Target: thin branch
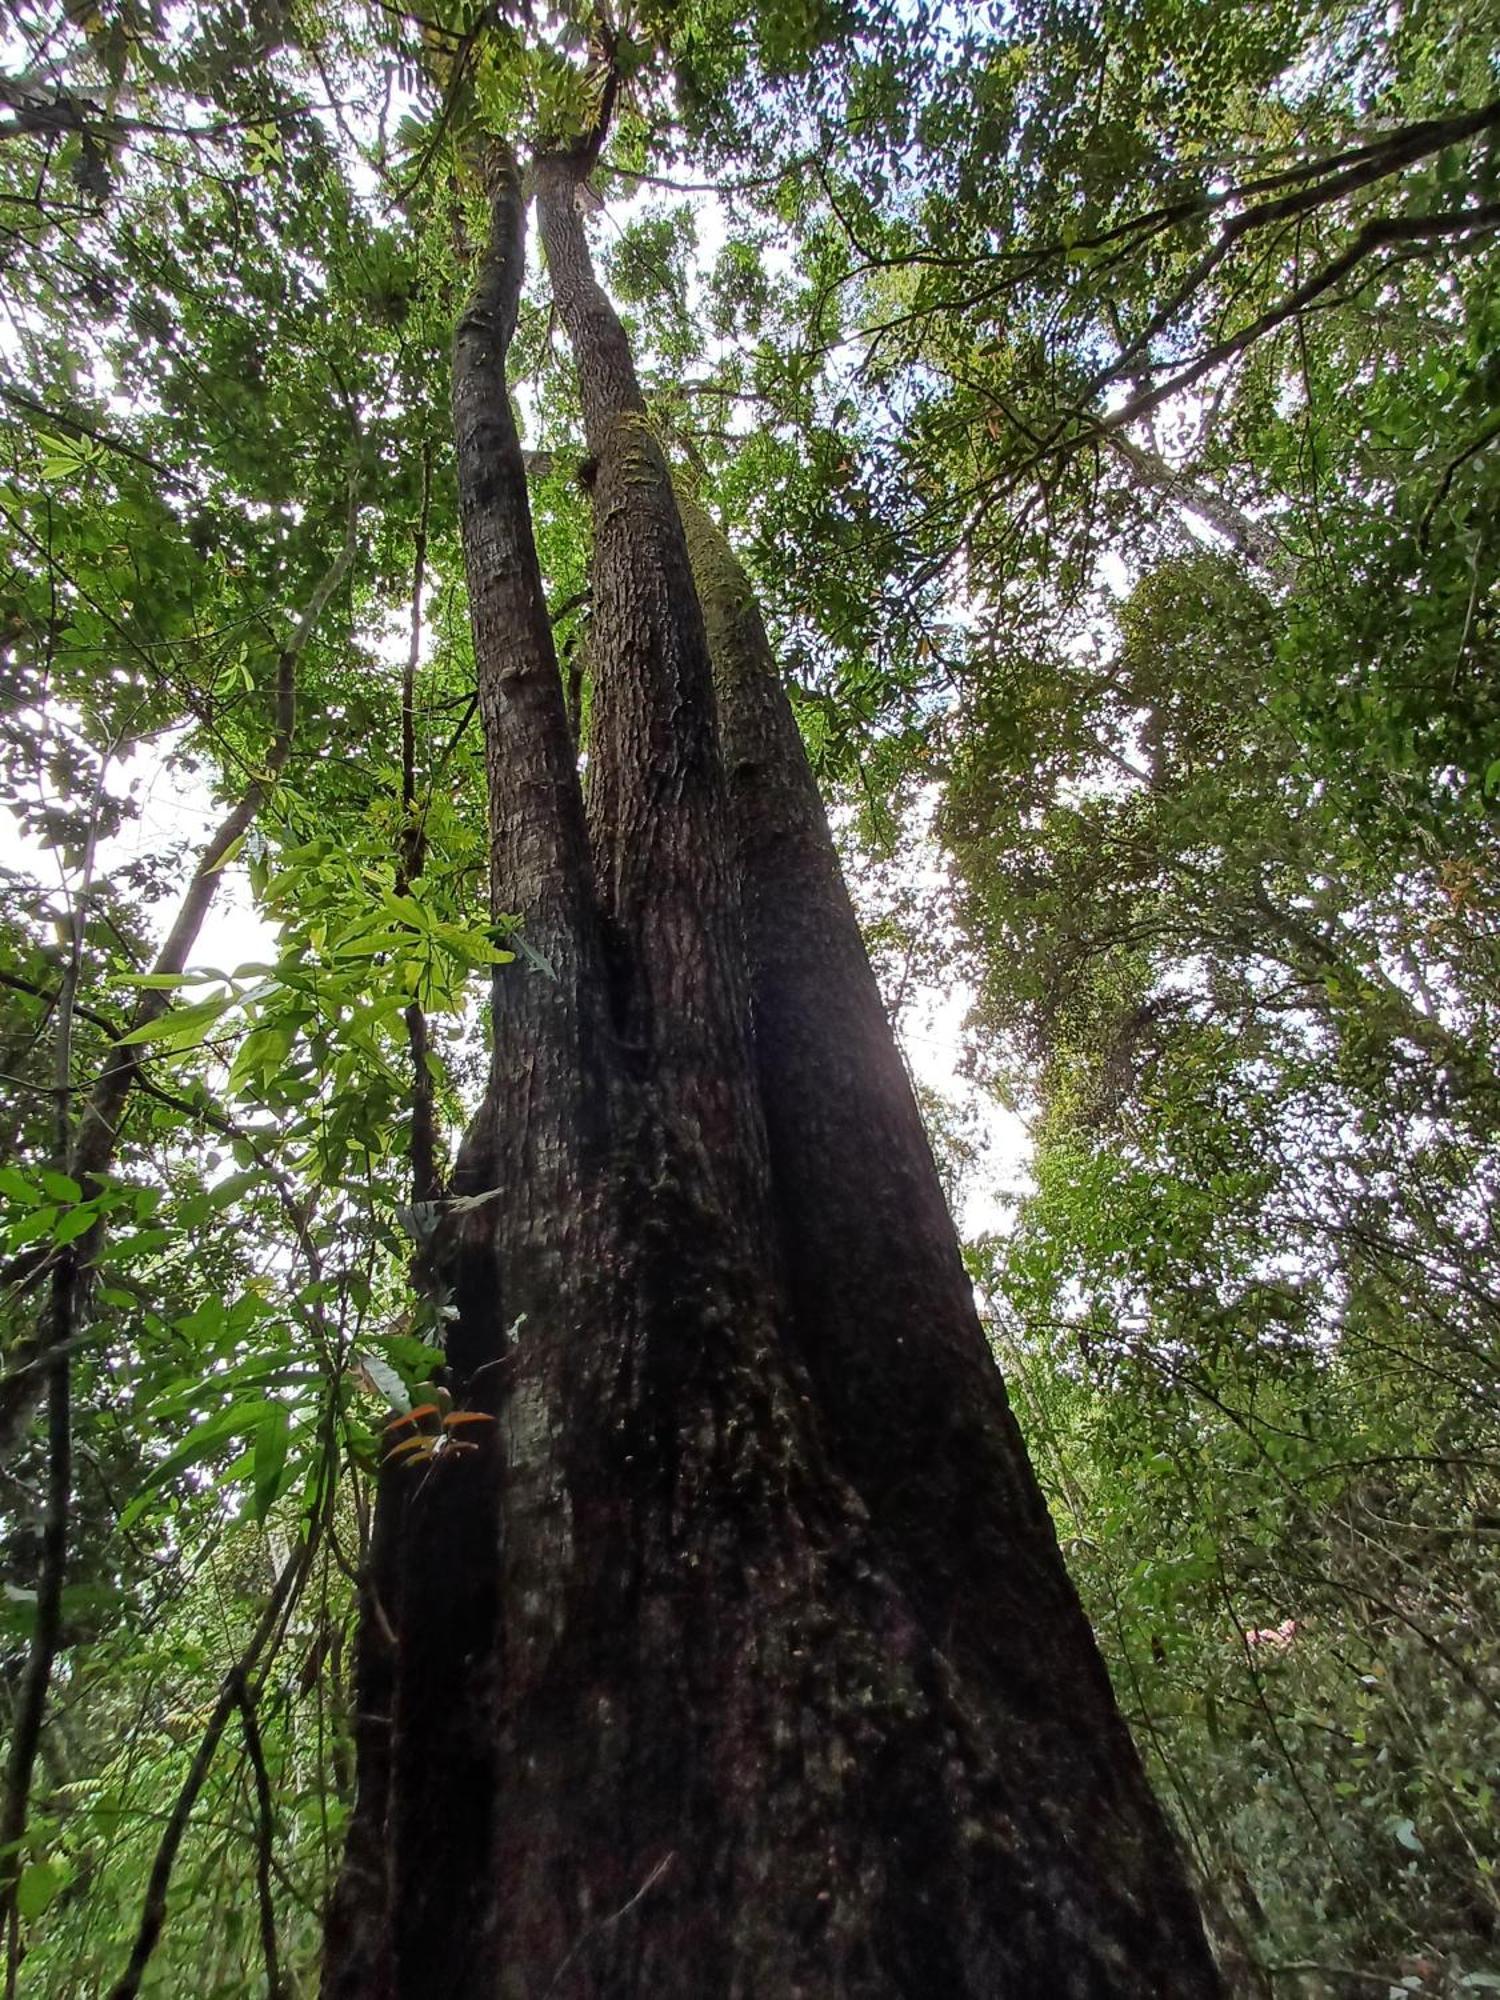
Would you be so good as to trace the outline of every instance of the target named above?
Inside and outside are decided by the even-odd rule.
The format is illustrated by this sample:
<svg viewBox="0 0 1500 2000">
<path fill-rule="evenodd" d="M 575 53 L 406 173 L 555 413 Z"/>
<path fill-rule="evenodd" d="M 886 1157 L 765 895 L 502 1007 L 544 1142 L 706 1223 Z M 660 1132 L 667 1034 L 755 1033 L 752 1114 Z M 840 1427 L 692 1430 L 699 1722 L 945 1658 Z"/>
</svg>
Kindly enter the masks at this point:
<svg viewBox="0 0 1500 2000">
<path fill-rule="evenodd" d="M 1135 423 L 1289 321 L 1295 321 L 1321 301 L 1374 250 L 1447 237 L 1487 235 L 1500 228 L 1500 200 L 1441 214 L 1375 219 L 1365 225 L 1340 255 L 1234 334 L 1223 338 L 1157 386 L 1140 392 L 1104 416 L 1089 415 L 1080 405 L 1061 420 L 1013 474 L 982 489 L 960 541 L 970 543 L 981 522 L 1022 479 L 1049 459 L 1063 458 L 1089 436 L 1102 439 Z M 1118 364 L 1111 364 L 1086 386 L 1083 401 L 1114 379 Z M 1070 425 L 1086 425 L 1086 436 L 1070 435 Z M 1376 276 L 1394 267 L 1391 261 Z"/>
<path fill-rule="evenodd" d="M 431 135 L 422 149 L 407 181 L 392 193 L 392 205 L 398 206 L 407 201 L 420 185 L 435 158 L 452 121 L 475 53 L 486 14 L 481 10 L 474 23 L 463 36 L 452 55 L 452 72 Z"/>
<path fill-rule="evenodd" d="M 1263 1968 L 1268 1977 L 1313 1977 L 1338 1980 L 1354 1985 L 1390 1990 L 1395 1983 L 1390 1975 L 1374 1973 L 1324 1962 L 1298 1961 L 1277 1965 L 1268 1965 Z"/>
<path fill-rule="evenodd" d="M 1345 251 L 1238 332 L 1215 343 L 1188 366 L 1154 388 L 1140 393 L 1101 420 L 1101 430 L 1127 426 L 1193 385 L 1213 369 L 1234 358 L 1258 340 L 1306 310 L 1375 250 L 1409 243 L 1468 234 L 1487 234 L 1500 227 L 1500 202 L 1490 202 L 1444 214 L 1383 218 L 1366 223 Z"/>
<path fill-rule="evenodd" d="M 694 182 L 677 180 L 605 161 L 600 170 L 609 175 L 674 192 L 688 194 L 713 194 L 728 198 L 762 188 L 780 184 L 811 162 L 809 155 L 768 173 L 730 182 Z"/>
<path fill-rule="evenodd" d="M 443 749 L 434 763 L 432 775 L 428 788 L 428 796 L 430 801 L 433 785 L 445 769 L 450 758 L 469 726 L 477 710 L 479 696 L 476 688 L 466 699 L 463 713 Z"/>
<path fill-rule="evenodd" d="M 33 1776 L 54 1666 L 62 1635 L 62 1593 L 65 1578 L 71 1490 L 71 1326 L 77 1291 L 77 1259 L 65 1253 L 54 1266 L 50 1319 L 52 1327 L 64 1330 L 52 1349 L 48 1374 L 48 1484 L 36 1602 L 36 1620 L 18 1694 L 10 1754 L 7 1761 L 3 1818 L 0 1822 L 0 1921 L 7 1937 L 7 1994 L 12 1993 L 19 1958 L 16 1898 L 21 1875 Z"/>
<path fill-rule="evenodd" d="M 165 483 L 181 491 L 197 493 L 197 487 L 149 454 L 133 446 L 113 433 L 98 428 L 73 415 L 51 409 L 26 393 L 0 382 L 0 400 L 43 419 L 65 433 L 84 438 L 151 471 Z"/>
<path fill-rule="evenodd" d="M 241 1713 L 246 1751 L 253 1773 L 257 1799 L 257 1888 L 262 1948 L 267 1984 L 267 2000 L 284 2000 L 285 1990 L 280 1974 L 271 1875 L 274 1859 L 274 1806 L 254 1700 L 243 1675 L 237 1675 L 234 1696 Z"/>
<path fill-rule="evenodd" d="M 1031 278 L 1050 262 L 1120 245 L 1138 257 L 1144 243 L 1172 228 L 1213 217 L 1234 205 L 1269 195 L 1282 195 L 1234 215 L 1204 257 L 1218 261 L 1219 249 L 1251 231 L 1313 211 L 1438 152 L 1500 127 L 1500 100 L 1477 109 L 1400 128 L 1377 140 L 1215 191 L 1191 195 L 1118 222 L 1091 235 L 1018 246 L 984 255 L 968 250 L 952 254 L 906 250 L 870 258 L 869 268 L 922 265 L 972 272 L 981 263 L 1015 267 L 1000 284 L 967 303 L 983 303 L 1020 279 Z M 941 310 L 949 302 L 939 301 L 930 310 Z"/>
<path fill-rule="evenodd" d="M 1424 545 L 1429 536 L 1437 511 L 1446 499 L 1455 476 L 1462 466 L 1486 449 L 1500 437 L 1500 418 L 1483 428 L 1477 437 L 1450 461 L 1430 502 L 1424 511 L 1419 529 L 1419 539 Z"/>
<path fill-rule="evenodd" d="M 593 126 L 572 151 L 578 163 L 580 180 L 586 178 L 597 164 L 612 125 L 622 81 L 618 58 L 618 38 L 615 30 L 601 5 L 594 29 L 594 50 L 605 62 L 605 71 L 597 112 Z"/>
<path fill-rule="evenodd" d="M 1238 242 L 1256 231 L 1299 218 L 1391 175 L 1401 169 L 1500 124 L 1500 103 L 1455 119 L 1430 121 L 1408 128 L 1385 143 L 1364 149 L 1338 172 L 1245 210 L 1231 217 L 1173 294 L 1111 363 L 1103 380 L 1117 380 L 1148 352 L 1153 341 L 1187 305 Z M 1372 241 L 1359 255 L 1379 245 Z M 1098 379 L 1090 392 L 1104 385 Z"/>
<path fill-rule="evenodd" d="M 423 870 L 426 848 L 422 815 L 418 808 L 416 779 L 415 686 L 421 651 L 422 625 L 422 590 L 427 548 L 431 468 L 431 444 L 423 449 L 421 504 L 413 551 L 412 607 L 408 653 L 402 681 L 401 746 L 402 825 L 395 880 L 396 895 L 405 895 Z M 413 1201 L 421 1203 L 436 1200 L 442 1192 L 437 1160 L 434 1084 L 429 1061 L 430 1038 L 426 1015 L 419 999 L 414 996 L 404 1011 L 412 1070 L 412 1111 L 410 1137 Z"/>
<path fill-rule="evenodd" d="M 1143 483 L 1155 489 L 1179 509 L 1196 516 L 1276 580 L 1288 586 L 1295 582 L 1296 565 L 1269 529 L 1223 497 L 1197 484 L 1161 457 L 1136 445 L 1116 428 L 1106 428 L 1102 434 L 1106 442 L 1129 465 Z"/>
<path fill-rule="evenodd" d="M 0 970 L 0 986 L 29 995 L 46 1002 L 49 1007 L 57 1005 L 62 993 L 24 976 Z M 75 1017 L 89 1022 L 114 1038 L 124 1032 L 123 1024 L 75 1001 L 73 1011 Z"/>
<path fill-rule="evenodd" d="M 452 41 L 457 46 L 463 39 L 460 31 L 444 25 L 409 8 L 393 4 L 393 0 L 377 0 L 377 4 L 383 12 L 398 20 L 415 25 L 427 34 Z"/>
<path fill-rule="evenodd" d="M 267 113 L 263 110 L 243 117 L 229 118 L 195 126 L 118 113 L 77 94 L 56 87 L 50 96 L 44 95 L 36 83 L 26 79 L 0 76 L 0 103 L 17 113 L 14 121 L 0 127 L 0 140 L 24 136 L 51 138 L 72 132 L 113 140 L 137 134 L 211 141 L 267 123 Z M 278 125 L 291 123 L 288 113 L 270 115 Z"/>
<path fill-rule="evenodd" d="M 155 977 L 179 975 L 184 969 L 225 868 L 278 778 L 290 754 L 295 723 L 297 669 L 300 657 L 323 611 L 352 566 L 357 548 L 359 497 L 352 479 L 343 545 L 298 618 L 278 663 L 273 740 L 263 766 L 203 849 L 179 911 L 152 967 Z M 138 1042 L 117 1042 L 109 1052 L 89 1094 L 69 1155 L 68 1170 L 88 1198 L 97 1193 L 114 1156 L 130 1092 L 147 1053 Z M 12 1366 L 0 1380 L 0 1454 L 13 1446 L 33 1405 L 36 1383 L 28 1363 L 55 1344 L 47 1321 L 12 1348 Z M 44 1247 L 20 1253 L 0 1274 L 0 1284 L 32 1284 L 50 1262 Z M 132 1033 L 161 1019 L 172 1003 L 169 989 L 144 989 L 132 1016 Z M 81 1278 L 97 1258 L 103 1227 L 97 1223 L 79 1245 L 78 1268 Z"/>
<path fill-rule="evenodd" d="M 288 1558 L 246 1649 L 226 1673 L 191 1766 L 164 1829 L 154 1859 L 135 1941 L 124 1973 L 112 1989 L 109 2000 L 137 2000 L 144 1974 L 159 1940 L 167 1915 L 167 1896 L 177 1855 L 195 1805 L 230 1717 L 240 1706 L 251 1675 L 285 1610 L 289 1610 L 307 1574 L 316 1539 L 312 1536 Z"/>
<path fill-rule="evenodd" d="M 670 1851 L 655 1864 L 629 1899 L 617 1909 L 588 1927 L 562 1960 L 543 1994 L 543 2000 L 549 2000 L 561 1983 L 564 1976 L 586 1947 L 618 1925 L 670 1872 L 678 1858 L 676 1851 Z"/>
</svg>

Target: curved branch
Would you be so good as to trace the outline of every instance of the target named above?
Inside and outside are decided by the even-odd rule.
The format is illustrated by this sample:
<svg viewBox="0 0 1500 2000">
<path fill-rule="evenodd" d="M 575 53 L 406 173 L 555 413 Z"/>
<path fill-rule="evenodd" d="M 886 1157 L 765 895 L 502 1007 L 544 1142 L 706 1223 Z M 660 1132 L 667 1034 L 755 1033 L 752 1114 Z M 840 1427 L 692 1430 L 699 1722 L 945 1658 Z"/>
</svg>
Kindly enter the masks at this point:
<svg viewBox="0 0 1500 2000">
<path fill-rule="evenodd" d="M 1463 235 L 1483 235 L 1500 228 L 1500 200 L 1444 214 L 1381 218 L 1365 224 L 1345 250 L 1326 266 L 1234 334 L 1215 343 L 1198 358 L 1164 382 L 1138 394 L 1101 420 L 1102 429 L 1118 429 L 1148 414 L 1166 400 L 1196 384 L 1206 374 L 1245 351 L 1250 346 L 1315 303 L 1370 254 L 1380 248 Z"/>
<path fill-rule="evenodd" d="M 1192 480 L 1163 458 L 1136 445 L 1117 429 L 1105 429 L 1101 435 L 1144 484 L 1156 490 L 1179 510 L 1194 515 L 1275 580 L 1288 586 L 1296 581 L 1296 563 L 1269 528 L 1229 500 Z"/>
<path fill-rule="evenodd" d="M 0 382 L 0 399 L 20 410 L 42 418 L 67 434 L 83 438 L 151 471 L 166 483 L 180 491 L 197 493 L 198 489 L 160 461 L 111 432 L 95 427 L 68 413 L 53 410 L 24 392 Z"/>
<path fill-rule="evenodd" d="M 416 778 L 415 687 L 421 653 L 423 581 L 427 550 L 431 471 L 431 443 L 423 449 L 421 503 L 413 550 L 412 602 L 408 649 L 401 690 L 401 788 L 402 822 L 395 878 L 395 894 L 403 897 L 422 872 L 426 856 L 425 813 L 418 805 Z M 428 1061 L 430 1041 L 427 1017 L 419 999 L 414 997 L 404 1011 L 412 1073 L 412 1112 L 410 1138 L 413 1202 L 433 1202 L 441 1196 L 442 1183 L 437 1163 L 436 1121 L 433 1077 Z"/>
</svg>

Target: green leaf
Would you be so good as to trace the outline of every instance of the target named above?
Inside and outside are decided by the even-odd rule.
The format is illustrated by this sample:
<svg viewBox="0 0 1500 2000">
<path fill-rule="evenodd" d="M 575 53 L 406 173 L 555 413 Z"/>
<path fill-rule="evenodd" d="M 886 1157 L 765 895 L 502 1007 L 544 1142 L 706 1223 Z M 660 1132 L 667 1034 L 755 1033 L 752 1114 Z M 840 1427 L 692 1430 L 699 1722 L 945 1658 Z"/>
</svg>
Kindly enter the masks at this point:
<svg viewBox="0 0 1500 2000">
<path fill-rule="evenodd" d="M 64 1245 L 84 1236 L 99 1219 L 99 1212 L 95 1204 L 80 1204 L 62 1214 L 53 1233 L 53 1241 L 59 1245 Z"/>
<path fill-rule="evenodd" d="M 232 841 L 224 853 L 207 873 L 218 873 L 233 863 L 244 847 L 247 837 L 247 833 L 242 833 Z"/>
<path fill-rule="evenodd" d="M 289 1412 L 282 1404 L 273 1404 L 256 1432 L 253 1462 L 253 1510 L 256 1519 L 262 1522 L 283 1489 L 291 1429 Z"/>
<path fill-rule="evenodd" d="M 154 1469 L 147 1481 L 122 1512 L 119 1523 L 122 1532 L 132 1526 L 162 1487 L 178 1475 L 211 1456 L 232 1439 L 257 1434 L 262 1424 L 274 1413 L 285 1414 L 283 1406 L 257 1399 L 246 1404 L 234 1405 L 196 1425 L 185 1441 Z"/>
<path fill-rule="evenodd" d="M 38 1198 L 37 1186 L 13 1165 L 0 1166 L 0 1195 L 11 1201 L 34 1205 Z"/>
<path fill-rule="evenodd" d="M 64 1173 L 45 1169 L 40 1177 L 43 1188 L 52 1200 L 61 1203 L 76 1203 L 82 1200 L 82 1188 L 72 1177 Z"/>
<path fill-rule="evenodd" d="M 143 990 L 175 991 L 185 986 L 212 983 L 222 983 L 225 975 L 215 970 L 200 969 L 173 973 L 118 974 L 109 983 L 114 986 Z"/>
<path fill-rule="evenodd" d="M 49 1205 L 35 1210 L 8 1229 L 8 1240 L 11 1248 L 18 1248 L 47 1236 L 53 1232 L 60 1212 L 56 1206 Z"/>
<path fill-rule="evenodd" d="M 232 1090 L 240 1090 L 248 1084 L 262 1083 L 275 1077 L 284 1066 L 296 1038 L 297 1026 L 295 1022 L 282 1020 L 259 1025 L 246 1036 L 231 1065 L 229 1081 Z"/>
<path fill-rule="evenodd" d="M 90 463 L 94 454 L 92 442 L 38 431 L 36 437 L 42 451 L 42 467 L 44 476 L 50 480 L 63 480 L 73 477 Z"/>
<path fill-rule="evenodd" d="M 67 1869 L 51 1858 L 27 1865 L 21 1872 L 16 1889 L 16 1908 L 23 1921 L 32 1922 L 43 1914 L 68 1879 Z"/>
<path fill-rule="evenodd" d="M 173 1239 L 171 1231 L 160 1229 L 144 1229 L 114 1240 L 110 1247 L 110 1261 L 126 1263 L 169 1245 Z"/>
<path fill-rule="evenodd" d="M 224 1300 L 216 1295 L 204 1299 L 189 1312 L 178 1318 L 174 1323 L 177 1331 L 188 1338 L 200 1350 L 213 1351 L 224 1335 L 229 1322 L 229 1312 Z"/>
<path fill-rule="evenodd" d="M 153 1043 L 164 1049 L 181 1052 L 201 1045 L 235 1001 L 234 995 L 226 994 L 172 1010 L 157 1019 L 129 1031 L 119 1038 L 122 1045 Z"/>
<path fill-rule="evenodd" d="M 243 1196 L 258 1187 L 264 1179 L 263 1169 L 258 1167 L 233 1174 L 214 1184 L 209 1191 L 210 1206 L 217 1212 L 230 1208 Z"/>
<path fill-rule="evenodd" d="M 259 176 L 285 164 L 285 157 L 283 143 L 279 129 L 275 122 L 269 120 L 247 130 L 245 137 L 245 152 L 247 171 L 253 176 Z"/>
</svg>

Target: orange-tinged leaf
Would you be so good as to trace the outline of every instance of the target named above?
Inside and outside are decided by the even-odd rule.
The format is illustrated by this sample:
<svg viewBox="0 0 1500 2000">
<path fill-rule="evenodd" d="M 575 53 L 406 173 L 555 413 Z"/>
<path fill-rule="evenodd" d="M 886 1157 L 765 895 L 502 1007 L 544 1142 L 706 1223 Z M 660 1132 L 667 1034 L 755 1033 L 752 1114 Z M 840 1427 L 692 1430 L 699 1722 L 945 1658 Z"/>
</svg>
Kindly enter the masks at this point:
<svg viewBox="0 0 1500 2000">
<path fill-rule="evenodd" d="M 454 1411 L 443 1417 L 443 1426 L 447 1431 L 461 1425 L 476 1423 L 492 1423 L 496 1420 L 492 1414 L 475 1411 Z"/>
<path fill-rule="evenodd" d="M 430 1457 L 435 1440 L 423 1434 L 418 1434 L 392 1446 L 386 1454 L 387 1462 L 415 1453 Z"/>
</svg>

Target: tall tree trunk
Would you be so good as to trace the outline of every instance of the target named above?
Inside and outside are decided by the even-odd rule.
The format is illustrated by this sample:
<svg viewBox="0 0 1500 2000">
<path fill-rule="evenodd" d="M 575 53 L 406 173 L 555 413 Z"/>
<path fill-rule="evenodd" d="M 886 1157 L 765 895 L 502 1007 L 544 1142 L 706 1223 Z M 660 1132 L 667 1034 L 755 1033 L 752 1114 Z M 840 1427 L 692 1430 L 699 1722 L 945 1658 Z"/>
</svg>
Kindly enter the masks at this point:
<svg viewBox="0 0 1500 2000">
<path fill-rule="evenodd" d="M 867 1504 L 883 1556 L 934 1644 L 953 1662 L 990 1736 L 1028 1741 L 1054 1798 L 1072 1800 L 1073 1842 L 1147 1910 L 1155 1905 L 1169 1933 L 1196 1925 L 1187 1889 L 1072 1585 L 983 1329 L 913 1092 L 871 970 L 818 791 L 748 578 L 721 531 L 692 496 L 678 496 L 710 642 L 743 897 L 759 1072 L 797 1351 L 814 1380 L 838 1466 Z"/>
<path fill-rule="evenodd" d="M 453 392 L 461 519 L 489 784 L 494 911 L 519 918 L 548 975 L 508 973 L 494 980 L 492 1073 L 485 1101 L 461 1152 L 432 1264 L 450 1322 L 447 1369 L 457 1401 L 499 1421 L 455 1432 L 455 1442 L 478 1447 L 383 1472 L 363 1603 L 358 1792 L 344 1870 L 330 1911 L 323 1991 L 341 1996 L 458 1996 L 496 1992 L 496 1813 L 508 1709 L 499 1692 L 503 1658 L 513 1680 L 556 1618 L 568 1522 L 559 1459 L 561 1373 L 569 1349 L 598 1318 L 589 1301 L 599 1263 L 596 1184 L 605 1158 L 603 1077 L 598 1055 L 603 976 L 582 799 L 525 496 L 525 474 L 504 375 L 524 267 L 524 210 L 514 158 L 497 144 L 475 161 L 490 195 L 490 233 L 473 291 L 455 331 Z"/>
<path fill-rule="evenodd" d="M 891 1479 L 849 1424 L 897 1428 L 890 1397 L 867 1382 L 841 1394 L 834 1357 L 860 1364 L 849 1318 L 832 1315 L 824 1351 L 808 1244 L 788 1222 L 796 1123 L 786 1102 L 804 1056 L 773 1072 L 753 1032 L 739 877 L 751 854 L 724 775 L 706 630 L 680 514 L 616 315 L 594 279 L 575 199 L 586 153 L 539 163 L 542 231 L 557 304 L 574 350 L 596 474 L 591 653 L 594 687 L 587 839 L 557 665 L 552 661 L 502 370 L 520 276 L 520 205 L 509 160 L 491 160 L 493 234 L 454 355 L 461 504 L 489 750 L 497 907 L 519 912 L 556 976 L 508 970 L 497 979 L 492 1091 L 471 1139 L 452 1264 L 457 1320 L 449 1351 L 458 1390 L 500 1417 L 487 1449 L 416 1474 L 385 1594 L 395 1603 L 391 1756 L 362 1756 L 356 1828 L 387 1830 L 390 1878 L 344 1898 L 373 1895 L 390 1950 L 363 1975 L 331 1925 L 325 1991 L 514 2000 L 706 2000 L 707 1996 L 1203 1995 L 1217 1990 L 1197 1921 L 1120 1725 L 976 1329 L 951 1301 L 963 1282 L 949 1223 L 925 1194 L 926 1144 L 885 1078 L 884 1025 L 861 1015 L 873 1143 L 900 1145 L 925 1262 L 894 1280 L 915 1323 L 939 1321 L 926 1361 L 894 1355 L 920 1436 L 902 1438 Z M 993 1552 L 929 1580 L 921 1565 L 952 1538 Z M 854 1196 L 814 1188 L 828 1227 L 849 1224 Z M 786 738 L 777 764 L 820 809 Z M 843 894 L 820 860 L 799 894 Z M 856 1242 L 887 1261 L 901 1249 L 860 1226 Z M 981 1531 L 960 1526 L 970 1501 L 997 1510 Z M 842 1164 L 858 1115 L 820 1153 Z M 959 1465 L 922 1480 L 922 1459 L 952 1452 Z M 988 1607 L 963 1601 L 972 1580 L 994 1592 Z"/>
</svg>

